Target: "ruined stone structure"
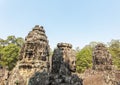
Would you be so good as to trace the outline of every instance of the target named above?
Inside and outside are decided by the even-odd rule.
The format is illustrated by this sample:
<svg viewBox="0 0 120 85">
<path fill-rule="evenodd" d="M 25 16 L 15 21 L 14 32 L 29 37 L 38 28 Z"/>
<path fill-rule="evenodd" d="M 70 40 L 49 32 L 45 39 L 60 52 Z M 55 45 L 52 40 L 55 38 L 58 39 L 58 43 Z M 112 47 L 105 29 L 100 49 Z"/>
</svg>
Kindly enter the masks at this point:
<svg viewBox="0 0 120 85">
<path fill-rule="evenodd" d="M 19 60 L 16 66 L 11 73 L 9 78 L 8 81 L 8 85 L 17 85 L 15 84 L 23 85 L 27 85 L 28 83 L 29 78 L 36 72 L 43 72 L 43 71 L 47 72 L 49 69 L 48 63 L 49 57 L 48 58 L 49 54 L 49 47 L 47 37 L 45 34 L 45 31 L 42 26 L 36 25 L 31 32 L 30 31 L 28 35 L 25 39 L 25 43 L 21 50 Z"/>
<path fill-rule="evenodd" d="M 96 70 L 112 70 L 113 65 L 112 67 L 113 64 L 112 63 L 112 57 L 108 50 L 107 49 L 104 44 L 100 43 L 101 44 L 96 45 L 93 51 L 93 69 Z"/>
<path fill-rule="evenodd" d="M 100 43 L 101 44 L 96 45 L 93 51 L 93 68 L 91 69 L 85 70 L 87 71 L 82 74 L 84 82 L 83 80 L 83 83 L 85 85 L 120 85 L 120 71 L 115 70 L 115 69 L 112 63 L 112 59 L 111 55 L 107 49 L 104 44 Z"/>
<path fill-rule="evenodd" d="M 42 26 L 38 27 L 40 26 L 36 25 L 31 32 L 30 31 L 28 35 L 25 39 L 25 41 L 26 41 L 21 51 L 20 55 L 20 59 L 19 68 L 23 69 L 26 68 L 34 68 L 32 69 L 36 68 L 40 69 L 42 72 L 42 70 L 46 70 L 46 71 L 48 70 L 47 65 L 49 57 L 48 58 L 49 54 L 49 47 L 47 37 L 45 34 L 45 31 Z"/>
<path fill-rule="evenodd" d="M 76 54 L 74 50 L 72 49 L 72 45 L 68 43 L 59 43 L 57 44 L 57 48 L 54 50 L 51 61 L 50 62 L 49 55 L 49 43 L 45 34 L 45 31 L 42 26 L 40 26 L 36 25 L 31 32 L 30 31 L 28 35 L 25 39 L 25 42 L 22 48 L 20 53 L 19 60 L 17 63 L 16 67 L 10 72 L 9 73 L 6 69 L 0 68 L 0 82 L 1 80 L 0 85 L 120 85 L 120 71 L 115 70 L 113 67 L 114 67 L 112 63 L 112 57 L 111 55 L 105 46 L 106 45 L 99 43 L 101 44 L 96 45 L 93 51 L 93 65 L 92 69 L 88 69 L 82 74 L 80 76 L 82 79 L 78 77 L 78 75 L 75 73 L 76 69 Z"/>
<path fill-rule="evenodd" d="M 76 61 L 75 52 L 72 48 L 72 45 L 67 43 L 58 43 L 57 47 L 54 51 L 52 58 L 52 68 L 50 73 L 44 73 L 46 72 L 39 73 L 41 72 L 35 73 L 35 75 L 30 79 L 29 84 L 30 85 L 82 85 L 82 79 L 79 78 L 76 74 L 72 74 L 72 72 L 75 72 L 76 68 L 76 63 L 75 63 Z"/>
</svg>

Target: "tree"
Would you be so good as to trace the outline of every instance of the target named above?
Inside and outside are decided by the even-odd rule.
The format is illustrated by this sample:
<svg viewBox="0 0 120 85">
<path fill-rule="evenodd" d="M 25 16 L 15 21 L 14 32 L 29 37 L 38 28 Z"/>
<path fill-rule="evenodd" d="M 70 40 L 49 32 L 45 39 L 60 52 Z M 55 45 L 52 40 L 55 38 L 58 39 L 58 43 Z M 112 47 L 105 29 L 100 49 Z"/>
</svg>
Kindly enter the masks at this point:
<svg viewBox="0 0 120 85">
<path fill-rule="evenodd" d="M 20 37 L 16 38 L 15 36 L 11 35 L 12 36 L 8 36 L 7 39 L 8 44 L 12 43 L 18 45 L 16 46 L 22 47 L 23 43 L 24 43 L 24 39 Z"/>
<path fill-rule="evenodd" d="M 13 35 L 9 36 L 7 38 L 8 43 L 11 43 L 16 44 L 16 37 Z"/>
<path fill-rule="evenodd" d="M 76 63 L 77 67 L 77 72 L 80 73 L 86 71 L 84 70 L 92 67 L 92 47 L 90 45 L 86 45 L 83 49 L 80 49 L 82 50 L 77 53 L 77 59 Z"/>
<path fill-rule="evenodd" d="M 113 64 L 117 66 L 119 70 L 120 68 L 120 40 L 110 40 L 112 41 L 108 43 L 109 47 L 109 50 L 112 55 L 113 60 Z"/>
<path fill-rule="evenodd" d="M 19 37 L 17 38 L 16 39 L 16 45 L 20 47 L 22 47 L 22 46 L 24 43 L 24 39 L 20 37 Z"/>
<path fill-rule="evenodd" d="M 101 42 L 97 42 L 93 41 L 94 42 L 91 42 L 80 50 L 81 49 L 77 50 L 77 63 L 76 61 L 77 67 L 77 72 L 82 73 L 80 72 L 84 72 L 86 69 L 91 68 L 93 63 L 92 62 L 92 51 L 95 46 L 99 43 Z"/>
<path fill-rule="evenodd" d="M 18 59 L 18 57 L 19 51 L 22 46 L 24 43 L 24 39 L 20 37 L 17 38 L 13 35 L 9 36 L 8 36 L 6 40 L 2 39 L 0 39 L 0 66 L 4 66 L 2 67 L 7 66 L 10 71 L 15 65 Z"/>
<path fill-rule="evenodd" d="M 6 40 L 0 38 L 0 46 L 4 46 L 3 47 L 7 45 L 7 40 Z"/>
<path fill-rule="evenodd" d="M 2 54 L 0 64 L 3 66 L 7 66 L 9 70 L 13 70 L 11 69 L 15 66 L 18 59 L 18 56 L 20 48 L 16 45 L 14 44 L 9 44 L 9 45 L 3 48 L 0 52 L 1 56 Z"/>
</svg>

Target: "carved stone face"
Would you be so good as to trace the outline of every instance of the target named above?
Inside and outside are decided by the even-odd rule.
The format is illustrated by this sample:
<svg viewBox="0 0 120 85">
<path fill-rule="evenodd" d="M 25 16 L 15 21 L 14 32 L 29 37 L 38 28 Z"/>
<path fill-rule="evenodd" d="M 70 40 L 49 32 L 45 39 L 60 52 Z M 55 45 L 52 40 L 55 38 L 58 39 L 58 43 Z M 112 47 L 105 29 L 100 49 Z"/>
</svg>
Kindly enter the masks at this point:
<svg viewBox="0 0 120 85">
<path fill-rule="evenodd" d="M 69 67 L 70 71 L 75 72 L 76 70 L 76 59 L 73 55 L 72 57 L 69 57 Z"/>
<path fill-rule="evenodd" d="M 64 54 L 63 59 L 64 57 L 64 62 L 67 63 L 68 67 L 68 68 L 71 72 L 75 72 L 76 70 L 76 56 L 75 51 L 71 50 L 67 50 L 69 51 L 65 51 Z"/>
</svg>

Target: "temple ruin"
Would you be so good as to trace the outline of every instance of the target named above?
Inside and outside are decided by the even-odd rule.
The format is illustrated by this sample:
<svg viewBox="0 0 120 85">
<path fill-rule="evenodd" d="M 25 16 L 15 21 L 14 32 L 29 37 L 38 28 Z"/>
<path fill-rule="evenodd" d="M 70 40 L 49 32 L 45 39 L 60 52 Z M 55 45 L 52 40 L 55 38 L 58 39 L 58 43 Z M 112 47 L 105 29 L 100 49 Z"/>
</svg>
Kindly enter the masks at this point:
<svg viewBox="0 0 120 85">
<path fill-rule="evenodd" d="M 83 85 L 82 83 L 82 79 L 80 79 L 76 74 L 72 74 L 76 71 L 76 62 L 75 64 L 76 60 L 75 52 L 72 48 L 72 45 L 67 43 L 59 43 L 58 42 L 57 47 L 54 51 L 54 52 L 52 56 L 52 68 L 50 72 L 49 73 L 43 72 L 36 72 L 34 76 L 30 78 L 29 85 Z"/>
<path fill-rule="evenodd" d="M 87 71 L 83 73 L 83 80 L 84 78 L 83 84 L 86 85 L 120 85 L 120 79 L 119 75 L 120 77 L 120 72 L 115 69 L 112 61 L 112 57 L 107 48 L 104 44 L 100 43 L 98 44 L 97 44 L 93 50 L 93 65 L 92 69 L 86 70 Z"/>
<path fill-rule="evenodd" d="M 96 70 L 112 70 L 113 65 L 112 61 L 112 57 L 107 48 L 106 46 L 105 48 L 105 45 L 101 43 L 97 45 L 96 45 L 93 51 L 93 69 Z"/>
<path fill-rule="evenodd" d="M 76 73 L 76 54 L 75 50 L 72 49 L 72 45 L 69 43 L 58 43 L 56 48 L 55 48 L 52 56 L 50 60 L 50 49 L 49 42 L 45 33 L 43 26 L 36 25 L 28 34 L 25 39 L 25 42 L 22 48 L 21 49 L 18 62 L 14 69 L 11 71 L 6 70 L 6 68 L 0 67 L 0 80 L 3 82 L 0 82 L 0 85 L 120 85 L 120 71 L 115 70 L 114 67 L 112 60 L 112 57 L 107 48 L 104 44 L 101 43 L 95 46 L 95 47 L 93 50 L 93 67 L 89 69 L 87 69 L 84 73 L 79 76 Z"/>
<path fill-rule="evenodd" d="M 46 73 L 49 69 L 48 61 L 49 59 L 49 43 L 48 45 L 49 41 L 47 40 L 47 36 L 46 36 L 44 28 L 41 26 L 37 25 L 32 29 L 34 30 L 30 31 L 25 39 L 25 43 L 22 48 L 20 54 L 19 60 L 16 66 L 13 70 L 8 80 L 8 85 L 15 85 L 15 83 L 18 83 L 20 85 L 27 85 L 28 83 L 29 78 L 36 72 L 41 72 L 46 71 Z"/>
</svg>

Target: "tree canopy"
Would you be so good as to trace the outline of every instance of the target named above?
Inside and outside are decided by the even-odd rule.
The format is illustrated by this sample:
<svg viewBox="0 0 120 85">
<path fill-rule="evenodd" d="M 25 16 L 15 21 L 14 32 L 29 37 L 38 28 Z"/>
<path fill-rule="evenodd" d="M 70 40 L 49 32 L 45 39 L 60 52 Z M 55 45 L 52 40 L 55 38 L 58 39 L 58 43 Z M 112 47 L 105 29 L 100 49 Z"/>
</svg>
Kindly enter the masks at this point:
<svg viewBox="0 0 120 85">
<path fill-rule="evenodd" d="M 87 69 L 91 67 L 92 65 L 92 47 L 89 45 L 88 45 L 83 48 L 78 52 L 77 51 L 76 57 L 77 55 L 77 63 L 76 61 L 77 68 L 77 72 L 79 72 L 80 73 L 85 71 L 85 69 Z"/>
<path fill-rule="evenodd" d="M 24 39 L 20 37 L 16 38 L 15 36 L 8 36 L 6 40 L 2 39 L 0 39 L 0 65 L 4 67 L 7 67 L 8 69 L 9 70 L 13 70 L 11 69 L 15 66 L 18 59 L 18 57 L 20 49 L 22 46 L 24 42 Z"/>
<path fill-rule="evenodd" d="M 113 59 L 113 60 L 114 66 L 115 64 L 118 68 L 119 70 L 120 68 L 120 40 L 110 40 L 112 41 L 108 43 L 109 47 L 109 50 L 112 55 Z"/>
</svg>

